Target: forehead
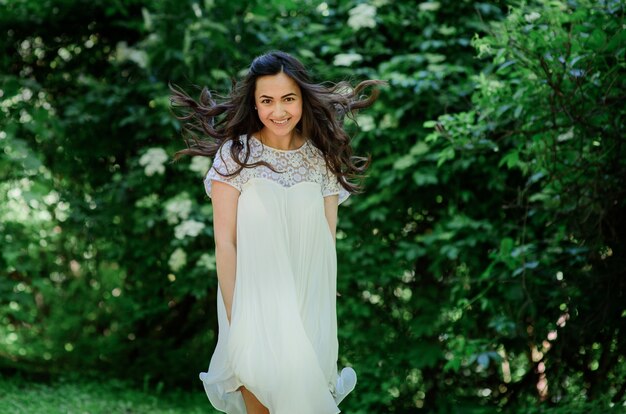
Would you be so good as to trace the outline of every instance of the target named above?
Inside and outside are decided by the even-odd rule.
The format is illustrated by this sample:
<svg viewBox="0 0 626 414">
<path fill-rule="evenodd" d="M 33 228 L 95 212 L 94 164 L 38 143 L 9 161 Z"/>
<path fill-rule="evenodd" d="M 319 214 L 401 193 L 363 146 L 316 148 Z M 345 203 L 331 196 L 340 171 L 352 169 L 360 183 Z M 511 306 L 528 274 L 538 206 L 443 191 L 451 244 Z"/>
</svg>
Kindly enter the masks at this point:
<svg viewBox="0 0 626 414">
<path fill-rule="evenodd" d="M 258 96 L 265 95 L 271 97 L 279 97 L 291 93 L 300 94 L 300 89 L 297 83 L 291 78 L 282 72 L 275 75 L 262 76 L 256 79 L 255 95 Z"/>
</svg>

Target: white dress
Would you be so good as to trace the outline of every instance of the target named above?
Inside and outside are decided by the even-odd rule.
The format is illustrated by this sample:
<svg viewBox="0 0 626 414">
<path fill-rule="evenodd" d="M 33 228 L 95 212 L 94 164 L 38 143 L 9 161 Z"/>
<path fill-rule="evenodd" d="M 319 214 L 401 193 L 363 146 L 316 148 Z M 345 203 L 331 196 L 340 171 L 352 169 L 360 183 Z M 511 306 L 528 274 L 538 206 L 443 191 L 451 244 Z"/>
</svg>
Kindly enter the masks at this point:
<svg viewBox="0 0 626 414">
<path fill-rule="evenodd" d="M 345 368 L 340 375 L 337 370 L 338 349 L 336 311 L 336 254 L 335 245 L 325 215 L 323 197 L 338 194 L 341 204 L 349 195 L 326 166 L 320 150 L 309 140 L 296 150 L 280 150 L 264 145 L 254 137 L 250 137 L 250 147 L 246 146 L 246 136 L 241 136 L 244 146 L 240 159 L 250 149 L 249 163 L 262 159 L 284 174 L 275 173 L 265 166 L 244 169 L 235 177 L 225 177 L 219 173 L 234 172 L 237 167 L 230 154 L 230 140 L 220 148 L 204 181 L 206 192 L 211 197 L 212 179 L 228 183 L 240 191 L 237 210 L 237 252 L 236 277 L 230 326 L 227 319 L 223 300 L 218 284 L 217 303 L 219 337 L 207 371 L 199 374 L 208 397 L 214 408 L 229 414 L 246 414 L 245 405 L 239 387 L 244 384 L 272 414 L 339 414 L 338 403 L 355 385 L 345 385 Z"/>
</svg>

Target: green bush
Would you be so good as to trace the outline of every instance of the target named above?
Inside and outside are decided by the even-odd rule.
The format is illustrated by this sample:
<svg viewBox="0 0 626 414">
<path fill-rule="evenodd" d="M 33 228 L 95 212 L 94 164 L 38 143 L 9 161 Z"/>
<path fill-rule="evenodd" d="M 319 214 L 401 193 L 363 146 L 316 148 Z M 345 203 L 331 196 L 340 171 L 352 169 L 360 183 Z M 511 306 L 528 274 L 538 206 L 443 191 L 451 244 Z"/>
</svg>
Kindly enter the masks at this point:
<svg viewBox="0 0 626 414">
<path fill-rule="evenodd" d="M 364 195 L 351 197 L 341 209 L 338 228 L 340 363 L 356 366 L 360 384 L 343 408 L 350 413 L 459 412 L 551 412 L 609 410 L 609 400 L 620 401 L 624 395 L 624 263 L 624 163 L 623 126 L 624 55 L 623 4 L 613 1 L 544 1 L 504 3 L 333 0 L 319 3 L 308 1 L 105 1 L 53 0 L 0 2 L 0 91 L 0 141 L 2 145 L 0 196 L 0 367 L 52 374 L 74 370 L 128 378 L 139 384 L 201 388 L 196 374 L 207 367 L 216 337 L 216 281 L 210 204 L 200 182 L 210 163 L 202 158 L 169 163 L 183 142 L 169 107 L 167 83 L 172 81 L 190 90 L 201 84 L 223 94 L 254 56 L 269 49 L 282 49 L 301 57 L 319 80 L 379 78 L 390 82 L 373 108 L 348 125 L 358 155 L 373 155 Z M 547 394 L 536 391 L 546 380 Z"/>
<path fill-rule="evenodd" d="M 476 351 L 466 345 L 450 350 L 446 367 L 456 372 L 476 361 L 482 368 L 488 398 L 500 406 L 519 405 L 537 398 L 555 403 L 574 402 L 582 407 L 578 413 L 597 406 L 586 401 L 624 400 L 625 339 L 619 328 L 624 319 L 624 222 L 626 162 L 623 131 L 626 111 L 621 103 L 625 86 L 624 59 L 626 35 L 621 22 L 625 6 L 616 2 L 579 1 L 575 2 L 534 2 L 511 10 L 506 19 L 491 24 L 490 35 L 474 38 L 479 57 L 489 57 L 489 65 L 475 78 L 476 90 L 472 96 L 472 108 L 464 112 L 443 115 L 426 125 L 437 129 L 425 140 L 437 149 L 440 168 L 470 175 L 484 183 L 483 188 L 452 208 L 469 217 L 481 233 L 472 249 L 458 247 L 461 266 L 448 275 L 464 282 L 462 287 L 455 283 L 451 292 L 461 319 L 448 335 L 465 341 L 468 328 L 461 320 L 473 319 L 473 336 L 479 338 Z M 466 245 L 469 239 L 454 227 L 441 247 L 450 250 L 459 244 Z M 509 381 L 501 371 L 503 361 L 509 365 Z M 529 386 L 546 387 L 533 396 Z"/>
</svg>

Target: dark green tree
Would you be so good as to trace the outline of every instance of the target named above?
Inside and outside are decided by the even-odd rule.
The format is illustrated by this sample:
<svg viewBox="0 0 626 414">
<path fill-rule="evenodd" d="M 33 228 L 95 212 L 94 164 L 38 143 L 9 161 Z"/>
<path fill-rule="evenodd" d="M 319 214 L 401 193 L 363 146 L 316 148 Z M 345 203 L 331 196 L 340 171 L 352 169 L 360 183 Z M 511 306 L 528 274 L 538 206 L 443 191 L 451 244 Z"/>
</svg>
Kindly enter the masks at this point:
<svg viewBox="0 0 626 414">
<path fill-rule="evenodd" d="M 618 1 L 540 1 L 503 3 L 328 0 L 246 1 L 132 1 L 26 0 L 0 3 L 0 177 L 0 371 L 17 370 L 53 375 L 68 370 L 133 378 L 140 383 L 192 387 L 201 393 L 197 372 L 205 369 L 216 338 L 216 283 L 211 224 L 211 206 L 201 185 L 209 160 L 198 158 L 171 163 L 171 156 L 184 145 L 169 106 L 168 81 L 194 92 L 205 85 L 222 94 L 257 53 L 279 48 L 301 57 L 319 80 L 378 78 L 389 81 L 375 107 L 348 124 L 357 154 L 373 156 L 365 193 L 350 198 L 340 210 L 338 237 L 338 306 L 341 364 L 353 364 L 360 376 L 356 392 L 344 404 L 347 413 L 463 412 L 604 412 L 624 399 L 624 221 L 619 213 L 624 209 L 624 4 Z"/>
</svg>

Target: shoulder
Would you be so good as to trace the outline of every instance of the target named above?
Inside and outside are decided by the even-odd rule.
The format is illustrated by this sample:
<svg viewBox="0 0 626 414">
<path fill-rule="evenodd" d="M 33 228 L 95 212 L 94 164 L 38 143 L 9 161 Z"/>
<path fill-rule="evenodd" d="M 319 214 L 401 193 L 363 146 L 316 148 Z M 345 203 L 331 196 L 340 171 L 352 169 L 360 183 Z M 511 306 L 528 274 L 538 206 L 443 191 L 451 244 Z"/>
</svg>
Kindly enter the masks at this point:
<svg viewBox="0 0 626 414">
<path fill-rule="evenodd" d="M 229 165 L 235 163 L 234 156 L 237 156 L 241 160 L 245 155 L 247 147 L 245 135 L 236 138 L 228 139 L 222 142 L 215 154 L 214 159 L 214 163 L 223 164 Z M 242 150 L 238 153 L 233 154 L 232 148 L 235 141 L 242 144 Z"/>
<path fill-rule="evenodd" d="M 332 174 L 330 169 L 328 166 L 327 158 L 323 151 L 319 148 L 311 141 L 310 141 L 308 146 L 310 147 L 309 155 L 310 161 L 315 167 L 315 168 L 323 177 L 327 177 Z"/>
<path fill-rule="evenodd" d="M 322 150 L 316 146 L 312 140 L 308 140 L 306 146 L 307 144 L 307 154 L 309 159 L 317 164 L 321 163 L 323 166 L 325 163 L 326 157 Z"/>
<path fill-rule="evenodd" d="M 232 147 L 235 141 L 246 144 L 245 143 L 246 139 L 245 141 L 244 135 L 236 138 L 230 138 L 223 141 L 220 145 L 217 151 L 216 156 L 227 156 L 228 153 L 230 153 Z"/>
</svg>

